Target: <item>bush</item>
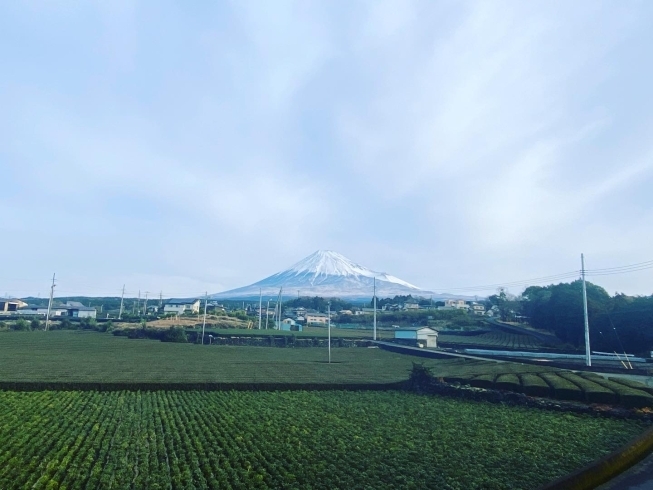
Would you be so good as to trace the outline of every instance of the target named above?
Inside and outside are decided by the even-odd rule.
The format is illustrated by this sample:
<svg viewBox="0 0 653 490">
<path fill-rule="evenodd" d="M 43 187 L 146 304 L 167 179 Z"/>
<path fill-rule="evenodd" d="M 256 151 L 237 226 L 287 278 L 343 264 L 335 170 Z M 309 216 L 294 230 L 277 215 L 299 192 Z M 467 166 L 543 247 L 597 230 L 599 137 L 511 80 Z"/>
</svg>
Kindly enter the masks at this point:
<svg viewBox="0 0 653 490">
<path fill-rule="evenodd" d="M 653 406 L 653 397 L 645 391 L 627 386 L 614 381 L 609 380 L 599 376 L 598 378 L 591 376 L 591 380 L 598 384 L 615 392 L 618 396 L 621 404 L 630 408 L 640 408 Z M 584 373 L 580 376 L 590 378 L 589 373 Z"/>
<path fill-rule="evenodd" d="M 96 320 L 96 319 L 88 317 L 83 317 L 80 322 L 80 326 L 82 329 L 89 330 L 98 330 L 98 324 Z"/>
<path fill-rule="evenodd" d="M 470 383 L 470 378 L 471 377 L 462 375 L 458 376 L 453 375 L 455 376 L 446 376 L 443 378 L 445 382 L 450 383 L 458 383 L 462 385 L 469 385 Z"/>
<path fill-rule="evenodd" d="M 35 318 L 31 320 L 30 324 L 30 328 L 33 330 L 39 330 L 41 327 L 41 322 L 36 318 Z"/>
<path fill-rule="evenodd" d="M 628 379 L 622 378 L 611 377 L 607 379 L 613 382 L 619 384 L 635 389 L 643 391 L 653 395 L 653 387 L 650 387 L 636 381 Z"/>
<path fill-rule="evenodd" d="M 555 398 L 563 400 L 578 400 L 580 401 L 584 399 L 584 395 L 580 388 L 576 385 L 555 373 L 541 373 L 540 377 L 548 383 L 551 387 Z"/>
<path fill-rule="evenodd" d="M 482 374 L 484 375 L 479 375 L 472 378 L 469 382 L 471 386 L 488 389 L 493 388 L 493 384 L 496 376 L 495 374 Z"/>
<path fill-rule="evenodd" d="M 495 385 L 496 389 L 511 391 L 516 392 L 521 392 L 522 388 L 520 380 L 516 374 L 501 374 L 496 378 Z"/>
<path fill-rule="evenodd" d="M 182 327 L 170 327 L 169 329 L 165 330 L 162 336 L 161 341 L 166 342 L 171 342 L 184 343 L 188 342 L 186 334 Z"/>
<path fill-rule="evenodd" d="M 550 385 L 537 374 L 526 373 L 521 375 L 522 387 L 524 393 L 531 396 L 548 397 L 551 395 L 551 390 Z"/>
<path fill-rule="evenodd" d="M 12 325 L 12 329 L 18 331 L 26 331 L 30 330 L 30 324 L 24 318 L 20 318 Z"/>
<path fill-rule="evenodd" d="M 615 392 L 598 384 L 591 380 L 582 377 L 576 374 L 569 372 L 560 372 L 560 376 L 575 384 L 584 392 L 585 400 L 592 403 L 603 403 L 614 404 L 618 402 L 618 398 Z"/>
<path fill-rule="evenodd" d="M 72 323 L 69 319 L 64 317 L 60 321 L 58 327 L 59 329 L 63 329 L 67 330 L 69 329 L 73 329 L 74 327 Z M 53 324 L 52 328 L 54 329 L 55 327 Z"/>
</svg>

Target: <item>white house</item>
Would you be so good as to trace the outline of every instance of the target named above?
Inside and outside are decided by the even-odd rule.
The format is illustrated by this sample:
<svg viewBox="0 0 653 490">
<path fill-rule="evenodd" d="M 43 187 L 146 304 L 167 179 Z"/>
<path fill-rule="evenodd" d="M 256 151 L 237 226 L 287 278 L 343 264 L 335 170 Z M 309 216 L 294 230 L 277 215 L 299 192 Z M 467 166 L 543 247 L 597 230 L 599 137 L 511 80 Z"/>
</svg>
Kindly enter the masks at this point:
<svg viewBox="0 0 653 490">
<path fill-rule="evenodd" d="M 403 306 L 404 310 L 415 310 L 420 309 L 419 304 L 415 302 L 405 302 Z"/>
<path fill-rule="evenodd" d="M 438 332 L 428 327 L 400 327 L 395 330 L 395 339 L 412 340 L 416 342 L 419 345 L 431 348 L 437 347 L 437 340 Z"/>
<path fill-rule="evenodd" d="M 170 299 L 164 306 L 164 313 L 172 313 L 180 315 L 186 312 L 199 313 L 200 309 L 201 299 Z"/>
<path fill-rule="evenodd" d="M 470 307 L 466 304 L 465 300 L 459 299 L 445 299 L 444 302 L 444 307 L 447 308 L 466 309 Z"/>
<path fill-rule="evenodd" d="M 485 306 L 481 304 L 474 302 L 471 305 L 471 312 L 476 315 L 484 315 L 485 313 Z"/>
</svg>

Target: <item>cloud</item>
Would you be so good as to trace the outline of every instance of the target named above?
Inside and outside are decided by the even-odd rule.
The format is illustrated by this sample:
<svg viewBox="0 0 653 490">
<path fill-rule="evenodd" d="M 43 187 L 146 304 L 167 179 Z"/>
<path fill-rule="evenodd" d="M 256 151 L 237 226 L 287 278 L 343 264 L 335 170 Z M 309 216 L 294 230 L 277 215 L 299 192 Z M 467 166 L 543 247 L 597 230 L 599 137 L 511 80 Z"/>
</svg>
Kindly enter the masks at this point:
<svg viewBox="0 0 653 490">
<path fill-rule="evenodd" d="M 228 289 L 261 279 L 319 248 L 335 249 L 363 264 L 428 288 L 488 283 L 547 275 L 574 268 L 579 248 L 606 266 L 650 260 L 645 244 L 652 238 L 643 223 L 652 216 L 647 184 L 651 184 L 651 109 L 648 95 L 651 8 L 644 4 L 603 4 L 592 2 L 464 2 L 384 1 L 349 4 L 330 2 L 225 3 L 208 6 L 134 5 L 126 2 L 56 11 L 40 6 L 0 6 L 0 45 L 19 47 L 5 54 L 8 76 L 0 82 L 0 167 L 12 184 L 0 198 L 0 209 L 19 209 L 24 220 L 2 224 L 2 231 L 19 235 L 9 247 L 14 255 L 26 250 L 35 258 L 20 285 L 26 288 L 55 268 L 83 288 L 88 275 L 107 288 L 128 278 L 144 290 L 203 290 L 201 284 Z M 647 286 L 641 279 L 625 280 L 623 290 L 644 291 Z M 37 238 L 44 231 L 56 240 L 47 247 Z"/>
</svg>

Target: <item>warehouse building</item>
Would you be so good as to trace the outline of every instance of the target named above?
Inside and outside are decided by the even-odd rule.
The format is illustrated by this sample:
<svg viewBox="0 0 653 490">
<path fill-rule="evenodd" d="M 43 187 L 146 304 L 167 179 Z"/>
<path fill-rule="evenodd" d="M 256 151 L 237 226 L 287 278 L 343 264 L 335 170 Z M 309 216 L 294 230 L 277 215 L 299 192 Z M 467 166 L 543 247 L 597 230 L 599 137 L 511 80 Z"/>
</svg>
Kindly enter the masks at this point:
<svg viewBox="0 0 653 490">
<path fill-rule="evenodd" d="M 437 340 L 438 332 L 428 327 L 399 327 L 395 330 L 395 334 L 394 338 L 402 343 L 407 343 L 416 345 L 422 347 L 433 348 L 437 348 Z"/>
</svg>

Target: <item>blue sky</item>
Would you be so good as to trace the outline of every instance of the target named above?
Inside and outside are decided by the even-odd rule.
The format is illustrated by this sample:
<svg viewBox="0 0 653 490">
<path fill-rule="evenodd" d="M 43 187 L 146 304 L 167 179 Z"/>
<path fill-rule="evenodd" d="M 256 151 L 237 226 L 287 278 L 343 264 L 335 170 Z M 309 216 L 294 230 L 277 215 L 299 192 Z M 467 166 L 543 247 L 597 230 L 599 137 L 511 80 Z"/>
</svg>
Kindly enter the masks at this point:
<svg viewBox="0 0 653 490">
<path fill-rule="evenodd" d="M 50 274 L 58 272 L 58 294 L 118 295 L 123 283 L 133 295 L 139 290 L 170 296 L 188 296 L 246 285 L 287 267 L 318 249 L 333 249 L 370 268 L 385 271 L 424 288 L 438 290 L 535 278 L 579 269 L 579 254 L 584 251 L 589 269 L 653 261 L 653 97 L 653 4 L 645 1 L 511 1 L 137 2 L 117 1 L 97 3 L 21 1 L 0 3 L 0 167 L 4 184 L 0 199 L 3 260 L 0 294 L 47 294 Z M 611 293 L 652 294 L 651 270 L 596 279 Z"/>
</svg>

